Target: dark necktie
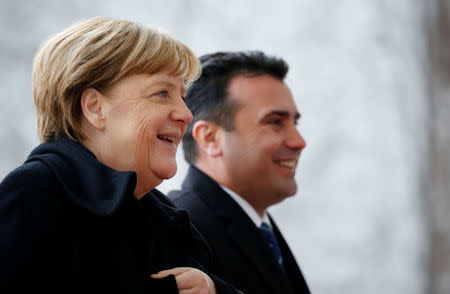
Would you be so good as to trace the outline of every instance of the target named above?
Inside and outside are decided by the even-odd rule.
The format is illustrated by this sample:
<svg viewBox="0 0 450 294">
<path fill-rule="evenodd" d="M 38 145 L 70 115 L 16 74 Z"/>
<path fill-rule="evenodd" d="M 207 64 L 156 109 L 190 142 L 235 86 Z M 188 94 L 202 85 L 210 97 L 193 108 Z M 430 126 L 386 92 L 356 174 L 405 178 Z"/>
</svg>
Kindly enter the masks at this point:
<svg viewBox="0 0 450 294">
<path fill-rule="evenodd" d="M 275 235 L 267 223 L 263 222 L 259 228 L 263 236 L 276 258 L 282 269 L 284 270 L 283 263 L 283 259 L 279 245 Z"/>
</svg>

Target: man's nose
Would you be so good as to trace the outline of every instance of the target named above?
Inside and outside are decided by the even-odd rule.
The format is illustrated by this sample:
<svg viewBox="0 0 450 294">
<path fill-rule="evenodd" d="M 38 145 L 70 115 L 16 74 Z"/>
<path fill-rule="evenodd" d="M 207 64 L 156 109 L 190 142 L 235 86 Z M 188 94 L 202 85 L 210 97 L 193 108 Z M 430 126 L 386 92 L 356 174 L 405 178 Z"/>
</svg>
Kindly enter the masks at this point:
<svg viewBox="0 0 450 294">
<path fill-rule="evenodd" d="M 288 137 L 286 140 L 286 146 L 291 149 L 299 150 L 300 151 L 304 148 L 306 147 L 306 143 L 304 139 L 294 124 L 290 129 L 288 133 Z"/>
</svg>

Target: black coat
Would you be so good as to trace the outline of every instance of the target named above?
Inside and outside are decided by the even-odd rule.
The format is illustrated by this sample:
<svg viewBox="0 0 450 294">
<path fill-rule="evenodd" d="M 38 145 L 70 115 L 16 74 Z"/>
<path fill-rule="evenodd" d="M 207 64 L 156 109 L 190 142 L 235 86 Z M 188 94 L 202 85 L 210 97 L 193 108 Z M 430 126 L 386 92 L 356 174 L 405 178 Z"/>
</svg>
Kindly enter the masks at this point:
<svg viewBox="0 0 450 294">
<path fill-rule="evenodd" d="M 284 265 L 286 272 L 282 270 L 260 232 L 253 222 L 237 203 L 213 180 L 195 167 L 191 166 L 182 185 L 182 191 L 172 191 L 167 196 L 179 207 L 185 209 L 190 213 L 192 221 L 207 241 L 213 253 L 214 264 L 213 272 L 233 284 L 247 294 L 303 294 L 310 293 L 302 274 L 289 248 L 275 223 L 271 220 L 274 231 L 282 251 Z"/>
<path fill-rule="evenodd" d="M 160 280 L 151 279 L 150 275 L 161 270 L 184 266 L 195 267 L 207 272 L 211 260 L 210 251 L 200 234 L 191 224 L 188 214 L 184 211 L 175 209 L 168 199 L 157 190 L 153 190 L 139 200 L 133 196 L 136 180 L 135 172 L 119 172 L 100 163 L 91 152 L 80 144 L 65 138 L 39 145 L 30 155 L 24 164 L 10 173 L 0 184 L 0 293 L 25 293 L 27 289 L 45 293 L 66 292 L 89 293 L 179 293 L 173 276 Z M 238 293 L 232 287 L 216 277 L 211 275 L 219 293 Z"/>
</svg>

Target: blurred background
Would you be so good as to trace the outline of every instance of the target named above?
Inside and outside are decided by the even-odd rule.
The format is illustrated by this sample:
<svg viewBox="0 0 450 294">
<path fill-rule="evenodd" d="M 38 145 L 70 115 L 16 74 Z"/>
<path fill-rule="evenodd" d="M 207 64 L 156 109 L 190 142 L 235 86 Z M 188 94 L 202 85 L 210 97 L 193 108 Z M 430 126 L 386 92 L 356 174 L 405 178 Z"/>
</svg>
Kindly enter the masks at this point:
<svg viewBox="0 0 450 294">
<path fill-rule="evenodd" d="M 450 117 L 450 0 L 305 0 L 279 1 L 138 0 L 116 1 L 85 0 L 47 1 L 0 0 L 0 179 L 23 162 L 30 151 L 38 144 L 31 84 L 31 68 L 33 57 L 43 40 L 76 21 L 98 15 L 123 18 L 161 27 L 188 45 L 199 55 L 221 50 L 241 50 L 258 49 L 285 59 L 290 66 L 287 82 L 292 90 L 302 117 L 299 129 L 307 141 L 307 147 L 302 154 L 297 174 L 298 194 L 271 209 L 295 254 L 313 293 L 379 294 L 450 294 Z M 187 169 L 181 148 L 178 153 L 179 169 L 176 176 L 159 187 L 164 192 L 179 187 Z"/>
</svg>

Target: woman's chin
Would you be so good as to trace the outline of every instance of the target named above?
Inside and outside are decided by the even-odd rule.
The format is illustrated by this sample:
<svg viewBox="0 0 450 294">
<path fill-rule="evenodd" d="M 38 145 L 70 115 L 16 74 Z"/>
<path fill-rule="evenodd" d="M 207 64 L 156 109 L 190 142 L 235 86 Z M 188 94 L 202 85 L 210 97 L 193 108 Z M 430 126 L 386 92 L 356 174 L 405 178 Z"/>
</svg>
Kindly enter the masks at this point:
<svg viewBox="0 0 450 294">
<path fill-rule="evenodd" d="M 177 167 L 175 163 L 173 166 L 167 166 L 164 168 L 158 171 L 157 174 L 160 179 L 166 180 L 171 178 L 174 177 L 177 171 Z"/>
</svg>

